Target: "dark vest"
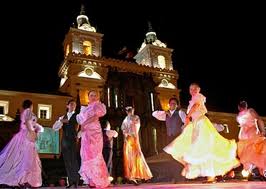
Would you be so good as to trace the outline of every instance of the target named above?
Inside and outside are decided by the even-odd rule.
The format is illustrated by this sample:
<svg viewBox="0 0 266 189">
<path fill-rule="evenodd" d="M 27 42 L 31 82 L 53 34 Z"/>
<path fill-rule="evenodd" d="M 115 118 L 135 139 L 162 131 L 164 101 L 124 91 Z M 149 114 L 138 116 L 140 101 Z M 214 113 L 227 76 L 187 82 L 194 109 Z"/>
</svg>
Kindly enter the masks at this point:
<svg viewBox="0 0 266 189">
<path fill-rule="evenodd" d="M 77 114 L 75 112 L 70 118 L 68 123 L 63 124 L 63 138 L 67 138 L 72 139 L 76 137 L 77 136 L 77 132 L 76 132 L 75 128 L 77 124 L 76 117 Z M 67 114 L 65 114 L 64 119 L 68 119 Z"/>
<path fill-rule="evenodd" d="M 183 123 L 179 115 L 179 110 L 175 110 L 175 111 L 171 117 L 167 115 L 166 116 L 166 121 L 167 135 L 170 136 L 176 136 L 180 135 L 182 131 L 182 130 L 181 126 L 182 128 Z"/>
</svg>

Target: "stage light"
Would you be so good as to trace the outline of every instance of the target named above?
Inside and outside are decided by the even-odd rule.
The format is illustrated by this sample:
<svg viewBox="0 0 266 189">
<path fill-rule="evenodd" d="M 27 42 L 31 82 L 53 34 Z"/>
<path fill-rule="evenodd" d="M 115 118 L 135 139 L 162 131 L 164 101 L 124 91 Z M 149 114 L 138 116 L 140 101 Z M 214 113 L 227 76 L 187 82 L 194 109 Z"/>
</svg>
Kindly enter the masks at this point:
<svg viewBox="0 0 266 189">
<path fill-rule="evenodd" d="M 244 178 L 248 178 L 250 174 L 250 172 L 246 170 L 243 169 L 241 173 Z"/>
<path fill-rule="evenodd" d="M 111 176 L 109 176 L 108 179 L 111 183 L 112 182 L 114 178 Z"/>
</svg>

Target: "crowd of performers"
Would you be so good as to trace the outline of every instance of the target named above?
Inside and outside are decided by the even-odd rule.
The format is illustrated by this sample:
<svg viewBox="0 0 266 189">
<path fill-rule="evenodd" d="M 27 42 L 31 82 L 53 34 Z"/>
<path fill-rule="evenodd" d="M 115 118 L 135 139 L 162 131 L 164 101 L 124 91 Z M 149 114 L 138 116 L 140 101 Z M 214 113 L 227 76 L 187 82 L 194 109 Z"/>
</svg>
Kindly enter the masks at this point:
<svg viewBox="0 0 266 189">
<path fill-rule="evenodd" d="M 206 98 L 200 92 L 200 88 L 198 84 L 192 83 L 189 89 L 191 95 L 191 99 L 186 113 L 181 110 L 177 99 L 172 97 L 169 101 L 169 111 L 155 111 L 151 114 L 158 120 L 165 121 L 167 133 L 167 137 L 168 144 L 163 150 L 170 155 L 177 161 L 183 165 L 182 176 L 188 179 L 193 179 L 199 177 L 207 177 L 207 182 L 215 182 L 216 176 L 222 176 L 242 164 L 244 169 L 250 173 L 252 169 L 257 168 L 262 176 L 266 177 L 266 143 L 264 123 L 254 109 L 248 108 L 246 101 L 241 101 L 238 106 L 239 112 L 237 116 L 237 120 L 240 126 L 238 141 L 233 140 L 229 140 L 220 135 L 218 131 L 206 116 L 207 110 L 205 106 Z M 76 113 L 76 104 L 74 100 L 70 100 L 67 104 L 67 112 L 54 123 L 53 128 L 56 131 L 62 129 L 61 149 L 69 182 L 67 188 L 77 187 L 80 179 L 91 188 L 104 188 L 110 186 L 110 178 L 112 170 L 112 144 L 113 140 L 118 134 L 115 130 L 111 130 L 108 120 L 104 125 L 103 129 L 98 119 L 106 114 L 106 106 L 100 102 L 96 91 L 90 91 L 88 95 L 89 99 L 89 104 L 85 107 L 81 107 L 80 113 Z M 42 186 L 41 162 L 35 144 L 39 133 L 43 132 L 43 127 L 37 123 L 37 118 L 33 112 L 32 103 L 30 100 L 24 100 L 22 107 L 20 130 L 11 140 L 0 153 L 0 185 L 16 186 L 23 187 L 38 187 Z M 140 121 L 140 117 L 134 114 L 134 108 L 129 106 L 126 110 L 127 115 L 123 121 L 121 127 L 123 132 L 124 144 L 123 149 L 124 177 L 137 185 L 142 180 L 150 180 L 153 176 L 142 152 L 139 139 Z M 79 158 L 76 152 L 76 140 L 81 137 L 80 157 L 81 159 L 81 164 L 79 167 Z"/>
</svg>

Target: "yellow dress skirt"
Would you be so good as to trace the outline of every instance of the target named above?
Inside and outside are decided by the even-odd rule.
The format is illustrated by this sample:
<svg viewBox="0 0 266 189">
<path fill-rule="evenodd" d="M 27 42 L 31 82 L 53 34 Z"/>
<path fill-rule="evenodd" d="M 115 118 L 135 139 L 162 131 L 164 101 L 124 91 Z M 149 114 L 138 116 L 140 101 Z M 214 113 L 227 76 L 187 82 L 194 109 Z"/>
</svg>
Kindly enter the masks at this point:
<svg viewBox="0 0 266 189">
<path fill-rule="evenodd" d="M 224 175 L 232 169 L 236 167 L 240 164 L 236 157 L 237 147 L 235 140 L 229 140 L 220 135 L 212 124 L 206 116 L 201 116 L 186 126 L 181 134 L 177 138 L 164 148 L 164 151 L 171 155 L 175 160 L 182 162 L 183 161 L 187 163 L 187 168 L 183 170 L 182 174 L 187 178 L 191 179 L 202 176 L 214 177 L 220 175 Z"/>
</svg>

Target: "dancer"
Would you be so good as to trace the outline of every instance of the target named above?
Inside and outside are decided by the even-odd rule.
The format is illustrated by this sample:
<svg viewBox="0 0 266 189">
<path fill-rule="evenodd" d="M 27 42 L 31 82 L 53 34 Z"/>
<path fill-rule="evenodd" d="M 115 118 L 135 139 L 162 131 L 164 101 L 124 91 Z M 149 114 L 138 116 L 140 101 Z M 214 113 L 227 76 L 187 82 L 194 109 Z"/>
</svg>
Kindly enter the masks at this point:
<svg viewBox="0 0 266 189">
<path fill-rule="evenodd" d="M 253 168 L 257 167 L 261 175 L 266 176 L 266 145 L 265 130 L 263 120 L 259 116 L 254 109 L 248 107 L 247 101 L 241 101 L 238 106 L 239 113 L 237 117 L 237 120 L 240 125 L 239 139 L 238 146 L 238 155 L 242 164 L 243 164 L 244 170 L 248 171 L 251 173 Z"/>
<path fill-rule="evenodd" d="M 0 184 L 11 186 L 30 187 L 39 187 L 42 185 L 41 168 L 41 164 L 35 144 L 39 132 L 43 132 L 43 127 L 37 123 L 37 118 L 33 112 L 32 113 L 33 107 L 32 101 L 28 100 L 25 100 L 22 105 L 23 109 L 20 118 L 21 119 L 20 130 L 11 140 L 6 146 L 0 153 Z"/>
<path fill-rule="evenodd" d="M 200 92 L 200 88 L 198 84 L 194 83 L 190 85 L 190 93 L 192 98 L 189 103 L 187 111 L 186 125 L 183 131 L 180 136 L 175 139 L 174 141 L 164 148 L 164 151 L 172 155 L 174 159 L 175 159 L 184 165 L 184 168 L 182 172 L 182 175 L 189 179 L 192 179 L 200 176 L 204 176 L 208 177 L 207 182 L 214 182 L 216 176 L 224 175 L 228 172 L 234 167 L 239 166 L 239 162 L 236 158 L 236 152 L 237 146 L 235 141 L 226 139 L 220 135 L 206 116 L 207 110 L 204 104 L 206 99 Z"/>
<path fill-rule="evenodd" d="M 118 134 L 115 130 L 111 130 L 111 127 L 109 121 L 106 120 L 103 126 L 103 155 L 105 162 L 107 166 L 108 172 L 110 177 L 109 178 L 111 179 L 112 172 L 112 168 L 113 162 L 112 164 L 113 152 L 113 138 L 115 138 L 119 135 Z"/>
<path fill-rule="evenodd" d="M 182 128 L 185 122 L 186 116 L 185 112 L 181 110 L 178 99 L 176 98 L 170 98 L 169 103 L 169 107 L 171 108 L 167 111 L 154 111 L 152 114 L 152 116 L 161 121 L 166 121 L 167 135 L 167 142 L 168 144 L 174 140 L 175 138 L 181 134 L 183 128 Z"/>
<path fill-rule="evenodd" d="M 77 132 L 78 124 L 76 120 L 76 116 L 77 114 L 75 113 L 76 107 L 76 102 L 73 100 L 69 100 L 67 104 L 67 113 L 63 116 L 59 117 L 59 121 L 58 119 L 53 126 L 53 130 L 57 131 L 62 128 L 63 128 L 63 132 L 62 136 L 61 145 L 64 162 L 66 171 L 68 178 L 68 184 L 67 188 L 69 188 L 72 186 L 77 187 L 79 183 L 79 178 L 78 169 L 79 171 L 77 152 L 76 146 Z"/>
<path fill-rule="evenodd" d="M 138 116 L 134 114 L 134 108 L 130 107 L 126 107 L 126 111 L 127 115 L 122 124 L 121 128 L 123 132 L 124 138 L 123 156 L 124 158 L 124 171 L 125 177 L 129 180 L 134 182 L 134 184 L 139 184 L 138 181 L 142 179 L 147 180 L 151 178 L 152 178 L 152 174 L 146 162 L 143 154 L 141 150 L 141 147 L 139 141 L 139 137 L 138 133 L 140 128 L 140 120 Z"/>
<path fill-rule="evenodd" d="M 87 184 L 91 187 L 107 187 L 110 183 L 108 179 L 108 173 L 106 165 L 102 155 L 103 143 L 103 136 L 101 126 L 99 121 L 99 117 L 101 117 L 106 114 L 106 106 L 98 100 L 98 97 L 96 91 L 90 91 L 88 95 L 89 97 L 89 103 L 87 107 L 82 107 L 80 112 L 77 116 L 77 120 L 81 127 L 81 147 L 80 151 L 81 159 L 81 167 L 79 173 L 85 184 Z"/>
</svg>

